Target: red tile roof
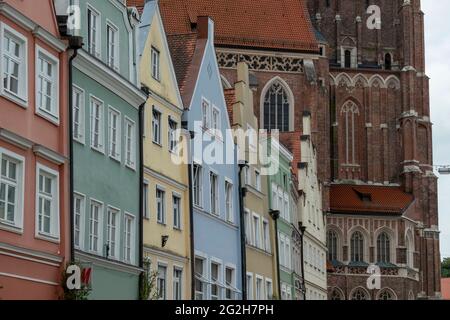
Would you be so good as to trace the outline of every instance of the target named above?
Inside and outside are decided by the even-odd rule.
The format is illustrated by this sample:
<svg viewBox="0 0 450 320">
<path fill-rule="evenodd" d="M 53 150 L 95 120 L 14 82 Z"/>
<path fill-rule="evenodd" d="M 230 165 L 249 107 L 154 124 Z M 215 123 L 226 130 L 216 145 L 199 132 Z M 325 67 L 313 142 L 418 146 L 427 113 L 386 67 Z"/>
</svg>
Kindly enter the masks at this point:
<svg viewBox="0 0 450 320">
<path fill-rule="evenodd" d="M 140 15 L 141 14 L 142 14 L 146 0 L 127 0 L 127 6 L 130 7 L 136 7 Z"/>
<path fill-rule="evenodd" d="M 330 211 L 336 213 L 354 213 L 401 214 L 406 210 L 415 198 L 410 194 L 406 193 L 399 187 L 374 186 L 366 185 L 344 185 L 337 184 L 331 185 L 330 192 Z"/>
<path fill-rule="evenodd" d="M 228 116 L 230 120 L 230 123 L 233 127 L 234 122 L 233 120 L 234 118 L 233 107 L 236 102 L 235 89 L 233 88 L 229 89 L 224 89 L 224 93 L 226 104 L 227 109 L 228 113 Z"/>
<path fill-rule="evenodd" d="M 442 298 L 445 300 L 450 300 L 450 278 L 442 278 L 441 281 L 441 288 Z"/>
<path fill-rule="evenodd" d="M 308 16 L 305 0 L 170 0 L 159 0 L 160 8 L 167 34 L 190 33 L 197 22 L 197 16 L 209 16 L 215 21 L 215 45 L 222 46 L 306 52 L 318 52 L 318 47 L 313 28 Z"/>
</svg>

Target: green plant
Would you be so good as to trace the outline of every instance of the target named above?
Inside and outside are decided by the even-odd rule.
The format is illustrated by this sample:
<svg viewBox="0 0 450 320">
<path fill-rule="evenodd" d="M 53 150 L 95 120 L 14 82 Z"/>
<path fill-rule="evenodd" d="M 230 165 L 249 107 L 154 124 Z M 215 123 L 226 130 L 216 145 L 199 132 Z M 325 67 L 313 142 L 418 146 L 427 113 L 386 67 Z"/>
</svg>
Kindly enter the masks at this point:
<svg viewBox="0 0 450 320">
<path fill-rule="evenodd" d="M 449 278 L 450 276 L 450 258 L 444 258 L 441 264 L 441 274 L 442 278 Z"/>
<path fill-rule="evenodd" d="M 145 271 L 141 275 L 140 279 L 141 283 L 140 300 L 154 300 L 158 299 L 158 295 L 156 283 L 157 279 L 158 271 L 151 271 L 151 262 L 149 259 L 145 259 L 143 265 Z"/>
<path fill-rule="evenodd" d="M 68 279 L 71 275 L 67 273 L 67 268 L 70 266 L 74 265 L 78 266 L 81 270 L 83 269 L 82 265 L 78 262 L 71 262 L 66 264 L 66 266 L 63 271 L 61 277 L 61 286 L 63 290 L 62 297 L 60 297 L 64 300 L 88 300 L 88 297 L 92 289 L 89 286 L 82 283 L 80 289 L 69 289 L 67 286 L 67 281 Z"/>
</svg>

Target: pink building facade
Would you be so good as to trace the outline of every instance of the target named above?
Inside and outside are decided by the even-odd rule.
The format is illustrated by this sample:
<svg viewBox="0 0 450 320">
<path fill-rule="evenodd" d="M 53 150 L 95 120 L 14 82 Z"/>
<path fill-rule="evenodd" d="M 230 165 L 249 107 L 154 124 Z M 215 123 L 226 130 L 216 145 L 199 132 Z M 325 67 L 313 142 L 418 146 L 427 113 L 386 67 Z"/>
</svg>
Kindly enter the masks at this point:
<svg viewBox="0 0 450 320">
<path fill-rule="evenodd" d="M 35 0 L 0 0 L 0 73 L 2 78 L 0 84 L 0 299 L 58 299 L 61 295 L 61 273 L 70 257 L 69 200 L 68 121 L 68 66 L 67 45 L 60 37 L 52 0 L 40 0 L 38 9 Z"/>
</svg>

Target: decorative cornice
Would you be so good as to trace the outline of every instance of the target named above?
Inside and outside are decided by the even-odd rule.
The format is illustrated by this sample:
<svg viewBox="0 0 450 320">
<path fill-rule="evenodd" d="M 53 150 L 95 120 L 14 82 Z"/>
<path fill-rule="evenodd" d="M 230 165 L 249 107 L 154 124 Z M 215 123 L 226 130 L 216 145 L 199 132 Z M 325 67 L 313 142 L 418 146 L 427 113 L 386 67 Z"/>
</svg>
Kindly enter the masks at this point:
<svg viewBox="0 0 450 320">
<path fill-rule="evenodd" d="M 0 140 L 3 140 L 25 150 L 29 149 L 33 146 L 33 142 L 14 133 L 6 129 L 4 129 L 0 128 Z"/>
<path fill-rule="evenodd" d="M 58 153 L 51 150 L 41 145 L 34 145 L 33 147 L 33 151 L 36 156 L 39 156 L 48 160 L 56 164 L 56 165 L 60 165 L 64 164 L 67 159 L 67 158 L 63 156 Z"/>
<path fill-rule="evenodd" d="M 100 266 L 122 272 L 126 272 L 135 275 L 140 275 L 144 270 L 138 267 L 132 265 L 128 265 L 120 262 L 106 259 L 102 257 L 89 254 L 79 251 L 75 251 L 75 258 L 84 261 L 92 263 L 92 264 Z"/>
<path fill-rule="evenodd" d="M 144 166 L 144 172 L 152 177 L 168 184 L 182 191 L 186 191 L 188 187 L 185 185 L 173 179 L 155 171 L 152 169 L 146 166 Z"/>
<path fill-rule="evenodd" d="M 188 258 L 175 253 L 170 252 L 161 250 L 158 248 L 144 244 L 143 251 L 144 249 L 144 253 L 147 253 L 155 256 L 156 255 L 160 256 L 164 258 L 174 260 L 184 264 L 188 262 L 189 260 Z"/>
<path fill-rule="evenodd" d="M 105 64 L 103 62 L 92 56 L 84 50 L 80 50 L 78 56 L 74 61 L 74 67 L 122 98 L 133 107 L 137 109 L 147 100 L 147 96 L 132 83 L 111 69 Z"/>
</svg>

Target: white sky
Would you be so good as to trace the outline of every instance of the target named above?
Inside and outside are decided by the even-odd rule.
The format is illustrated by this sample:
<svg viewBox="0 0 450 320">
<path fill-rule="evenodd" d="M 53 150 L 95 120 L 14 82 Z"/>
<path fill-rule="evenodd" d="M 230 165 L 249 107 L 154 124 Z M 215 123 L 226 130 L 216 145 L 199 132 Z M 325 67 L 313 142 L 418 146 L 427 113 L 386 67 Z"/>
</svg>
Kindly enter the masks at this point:
<svg viewBox="0 0 450 320">
<path fill-rule="evenodd" d="M 450 2 L 447 0 L 422 0 L 422 9 L 425 14 L 426 59 L 427 57 L 426 73 L 431 78 L 430 83 L 431 115 L 434 125 L 433 129 L 434 149 L 434 164 L 439 165 L 450 165 L 450 13 L 449 8 Z M 449 210 L 450 200 L 450 175 L 446 176 L 439 176 L 439 212 L 441 236 L 441 253 L 442 257 L 450 257 L 450 214 Z"/>
</svg>

